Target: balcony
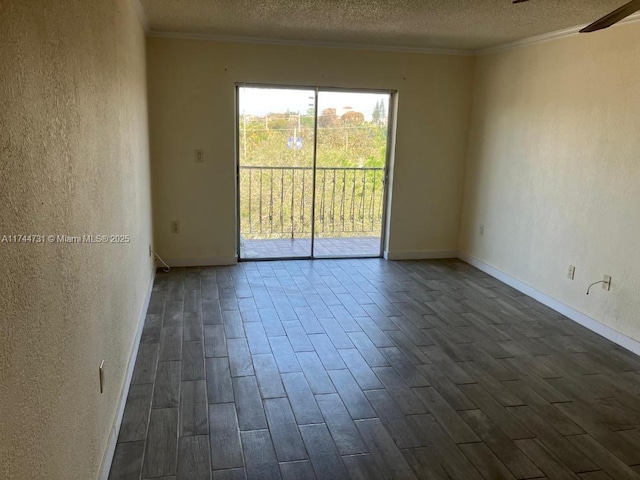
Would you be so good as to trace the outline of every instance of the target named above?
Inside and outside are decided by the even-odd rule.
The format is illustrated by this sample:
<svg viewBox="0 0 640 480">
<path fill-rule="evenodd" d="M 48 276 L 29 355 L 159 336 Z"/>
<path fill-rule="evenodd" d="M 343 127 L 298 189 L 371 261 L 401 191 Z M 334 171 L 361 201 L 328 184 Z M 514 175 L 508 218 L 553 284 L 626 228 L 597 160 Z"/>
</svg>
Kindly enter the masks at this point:
<svg viewBox="0 0 640 480">
<path fill-rule="evenodd" d="M 345 257 L 379 256 L 381 252 L 381 237 L 384 207 L 384 168 L 354 167 L 316 167 L 314 176 L 314 167 L 241 166 L 240 171 L 240 256 L 244 259 L 271 258 Z"/>
</svg>

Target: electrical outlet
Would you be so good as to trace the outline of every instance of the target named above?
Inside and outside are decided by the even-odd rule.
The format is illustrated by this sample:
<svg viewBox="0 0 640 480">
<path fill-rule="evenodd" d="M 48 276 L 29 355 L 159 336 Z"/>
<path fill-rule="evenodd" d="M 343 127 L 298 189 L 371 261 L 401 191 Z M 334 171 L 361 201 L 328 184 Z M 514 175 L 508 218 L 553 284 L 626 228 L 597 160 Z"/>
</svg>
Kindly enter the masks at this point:
<svg viewBox="0 0 640 480">
<path fill-rule="evenodd" d="M 204 157 L 203 150 L 197 149 L 195 151 L 195 162 L 198 163 L 203 163 L 204 161 Z"/>
<path fill-rule="evenodd" d="M 568 269 L 567 278 L 573 280 L 575 275 L 575 266 L 571 265 L 570 265 Z"/>
<path fill-rule="evenodd" d="M 180 233 L 180 222 L 177 220 L 173 220 L 175 221 L 171 221 L 171 233 L 175 234 Z"/>
<path fill-rule="evenodd" d="M 484 235 L 484 224 L 481 224 L 479 228 L 479 235 L 482 236 Z"/>
<path fill-rule="evenodd" d="M 101 361 L 99 368 L 99 379 L 100 393 L 102 394 L 104 390 L 104 360 Z"/>
<path fill-rule="evenodd" d="M 602 288 L 608 291 L 610 290 L 611 284 L 611 277 L 607 275 L 604 275 L 603 279 Z"/>
</svg>

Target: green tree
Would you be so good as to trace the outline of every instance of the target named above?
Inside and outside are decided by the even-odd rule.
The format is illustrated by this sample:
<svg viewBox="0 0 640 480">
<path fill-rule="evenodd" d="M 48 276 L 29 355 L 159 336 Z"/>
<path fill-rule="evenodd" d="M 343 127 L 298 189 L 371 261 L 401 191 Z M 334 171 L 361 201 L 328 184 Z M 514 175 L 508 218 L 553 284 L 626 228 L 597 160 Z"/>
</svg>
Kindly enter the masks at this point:
<svg viewBox="0 0 640 480">
<path fill-rule="evenodd" d="M 373 111 L 372 118 L 374 124 L 379 125 L 381 124 L 386 115 L 385 109 L 384 100 L 380 99 L 376 104 Z"/>
<path fill-rule="evenodd" d="M 380 120 L 379 105 L 379 101 L 377 101 L 373 110 L 372 117 L 373 122 L 376 124 L 378 124 Z"/>
</svg>

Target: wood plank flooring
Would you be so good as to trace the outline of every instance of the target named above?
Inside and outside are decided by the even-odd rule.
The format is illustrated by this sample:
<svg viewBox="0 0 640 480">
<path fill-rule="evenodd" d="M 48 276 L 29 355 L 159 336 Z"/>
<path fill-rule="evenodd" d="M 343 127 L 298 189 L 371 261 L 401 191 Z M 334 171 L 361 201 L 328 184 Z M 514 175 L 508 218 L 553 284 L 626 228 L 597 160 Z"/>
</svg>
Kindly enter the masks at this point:
<svg viewBox="0 0 640 480">
<path fill-rule="evenodd" d="M 247 262 L 231 267 L 175 269 L 157 273 L 109 479 L 343 479 L 640 479 L 640 358 L 468 265 L 456 260 L 389 262 L 379 259 Z"/>
</svg>

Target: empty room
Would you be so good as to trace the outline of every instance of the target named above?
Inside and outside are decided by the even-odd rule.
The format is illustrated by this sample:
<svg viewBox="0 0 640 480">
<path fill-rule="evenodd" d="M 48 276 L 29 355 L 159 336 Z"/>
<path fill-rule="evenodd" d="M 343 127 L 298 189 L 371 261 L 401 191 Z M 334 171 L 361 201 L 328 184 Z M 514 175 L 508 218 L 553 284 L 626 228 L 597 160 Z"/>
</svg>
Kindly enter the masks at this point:
<svg viewBox="0 0 640 480">
<path fill-rule="evenodd" d="M 640 61 L 640 0 L 341 1 L 113 0 L 0 0 L 0 478 L 9 480 L 516 479 L 640 479 Z"/>
</svg>

